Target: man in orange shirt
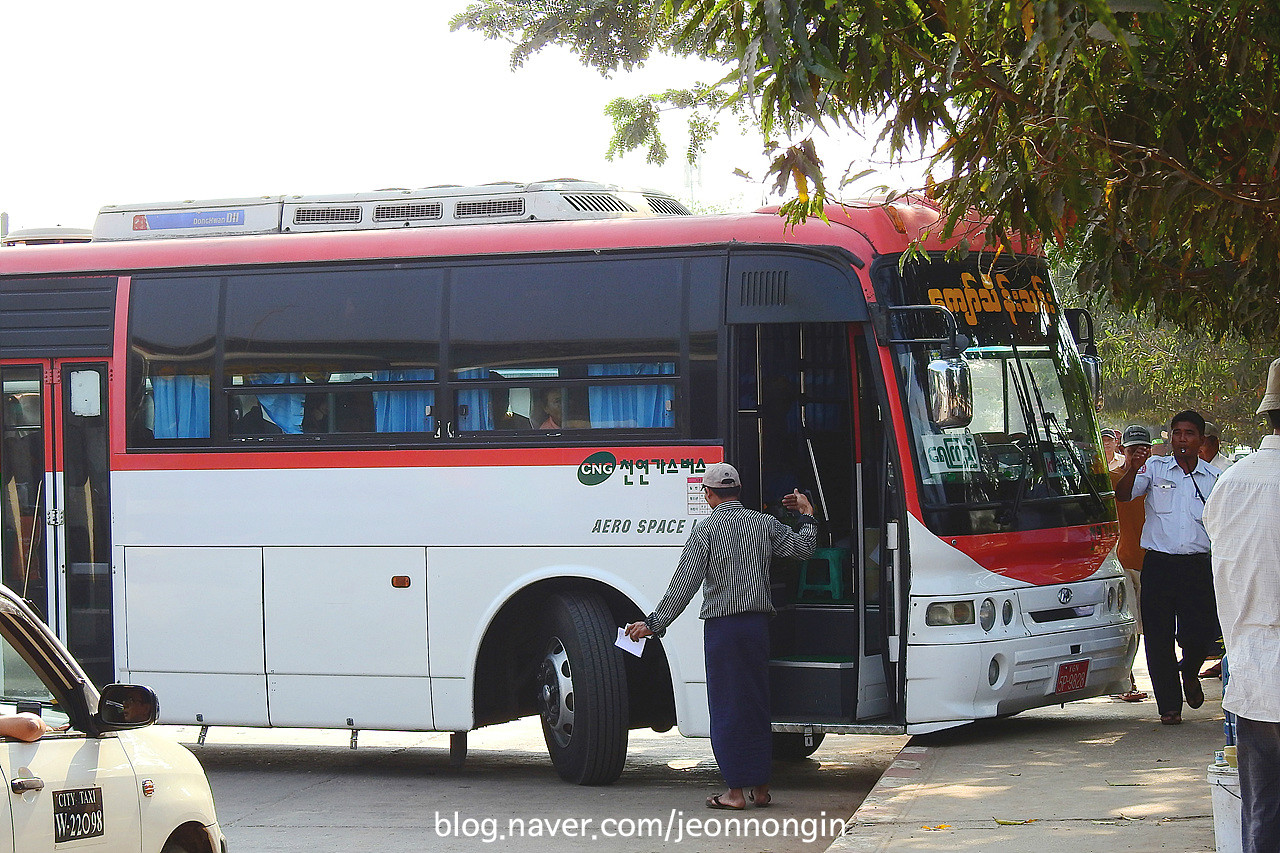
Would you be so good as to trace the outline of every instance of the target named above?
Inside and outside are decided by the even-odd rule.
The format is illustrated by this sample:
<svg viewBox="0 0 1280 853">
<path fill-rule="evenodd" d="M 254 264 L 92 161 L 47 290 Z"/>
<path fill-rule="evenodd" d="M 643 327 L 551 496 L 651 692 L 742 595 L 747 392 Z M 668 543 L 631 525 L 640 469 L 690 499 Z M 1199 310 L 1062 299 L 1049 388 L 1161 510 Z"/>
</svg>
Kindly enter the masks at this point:
<svg viewBox="0 0 1280 853">
<path fill-rule="evenodd" d="M 1141 635 L 1142 625 L 1140 605 L 1141 573 L 1145 551 L 1140 544 L 1145 518 L 1145 498 L 1139 497 L 1127 502 L 1116 501 L 1119 521 L 1119 539 L 1116 550 L 1116 555 L 1124 570 L 1129 582 L 1131 607 L 1137 624 L 1137 631 Z M 1128 470 L 1141 468 L 1151 454 L 1152 442 L 1150 433 L 1144 426 L 1133 424 L 1124 429 L 1121 440 L 1125 462 L 1122 467 L 1113 468 L 1109 471 L 1113 489 Z M 1138 690 L 1131 673 L 1131 690 L 1113 697 L 1126 701 L 1137 702 L 1147 698 L 1147 693 Z"/>
</svg>

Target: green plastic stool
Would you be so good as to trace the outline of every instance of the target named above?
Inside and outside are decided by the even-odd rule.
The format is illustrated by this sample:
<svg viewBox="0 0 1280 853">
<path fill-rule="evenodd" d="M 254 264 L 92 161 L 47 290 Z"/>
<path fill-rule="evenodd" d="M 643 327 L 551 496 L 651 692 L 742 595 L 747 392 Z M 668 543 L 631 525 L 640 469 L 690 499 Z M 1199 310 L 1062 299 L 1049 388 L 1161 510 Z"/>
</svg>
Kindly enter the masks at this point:
<svg viewBox="0 0 1280 853">
<path fill-rule="evenodd" d="M 843 567 L 846 550 L 837 548 L 821 548 L 815 550 L 813 557 L 803 563 L 800 570 L 797 592 L 797 599 L 804 599 L 810 593 L 824 593 L 829 595 L 832 600 L 840 600 L 843 595 Z"/>
</svg>

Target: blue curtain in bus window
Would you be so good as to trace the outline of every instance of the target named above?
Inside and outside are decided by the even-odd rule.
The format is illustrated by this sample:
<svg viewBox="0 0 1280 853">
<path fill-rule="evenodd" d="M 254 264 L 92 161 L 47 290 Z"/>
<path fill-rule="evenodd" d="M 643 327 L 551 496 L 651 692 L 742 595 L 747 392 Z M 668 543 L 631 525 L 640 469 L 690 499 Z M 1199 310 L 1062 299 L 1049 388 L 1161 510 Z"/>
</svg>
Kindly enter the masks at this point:
<svg viewBox="0 0 1280 853">
<path fill-rule="evenodd" d="M 457 392 L 458 418 L 458 431 L 490 431 L 495 428 L 491 409 L 492 392 L 488 389 L 470 389 Z M 478 368 L 458 371 L 458 379 L 487 379 L 490 375 L 489 369 Z"/>
<path fill-rule="evenodd" d="M 208 438 L 210 434 L 210 380 L 208 376 L 194 375 L 155 376 L 151 379 L 154 407 L 153 435 L 158 439 L 189 438 Z"/>
<path fill-rule="evenodd" d="M 434 408 L 434 389 L 398 389 L 374 392 L 376 431 L 380 433 L 407 432 L 433 432 L 435 428 L 435 416 L 427 413 Z M 404 370 L 374 371 L 374 382 L 411 381 L 434 381 L 434 370 L 425 368 Z"/>
<path fill-rule="evenodd" d="M 588 390 L 589 413 L 592 427 L 609 429 L 642 428 L 669 428 L 674 426 L 674 413 L 671 406 L 674 396 L 674 385 L 591 386 Z M 604 376 L 669 375 L 675 372 L 675 363 L 621 363 L 617 364 L 588 365 L 588 376 Z"/>
<path fill-rule="evenodd" d="M 264 394 L 258 396 L 258 401 L 266 415 L 286 434 L 301 434 L 304 405 L 304 393 L 295 394 Z M 248 385 L 274 385 L 300 383 L 304 380 L 301 375 L 288 373 L 247 374 L 244 379 Z"/>
</svg>

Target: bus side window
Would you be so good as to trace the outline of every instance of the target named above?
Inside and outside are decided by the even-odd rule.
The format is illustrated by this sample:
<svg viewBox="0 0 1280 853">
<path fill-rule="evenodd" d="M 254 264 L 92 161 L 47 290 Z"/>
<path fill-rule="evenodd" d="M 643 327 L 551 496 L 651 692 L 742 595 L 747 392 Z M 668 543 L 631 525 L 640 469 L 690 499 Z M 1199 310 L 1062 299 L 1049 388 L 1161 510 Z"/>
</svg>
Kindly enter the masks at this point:
<svg viewBox="0 0 1280 853">
<path fill-rule="evenodd" d="M 210 393 L 218 305 L 219 279 L 203 277 L 135 278 L 130 291 L 130 333 L 129 386 L 134 392 L 128 395 L 127 440 L 130 446 L 153 446 L 158 442 L 188 439 L 206 439 L 210 437 L 211 398 Z"/>
</svg>

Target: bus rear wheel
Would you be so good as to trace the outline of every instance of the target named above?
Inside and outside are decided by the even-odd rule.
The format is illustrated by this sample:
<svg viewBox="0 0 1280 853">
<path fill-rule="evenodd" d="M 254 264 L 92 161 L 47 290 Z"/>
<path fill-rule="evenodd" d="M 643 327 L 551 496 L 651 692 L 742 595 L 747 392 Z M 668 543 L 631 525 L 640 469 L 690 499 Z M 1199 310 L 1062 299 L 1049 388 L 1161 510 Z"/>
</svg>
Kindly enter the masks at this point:
<svg viewBox="0 0 1280 853">
<path fill-rule="evenodd" d="M 576 785 L 609 785 L 620 776 L 625 760 L 628 735 L 628 696 L 624 664 L 613 644 L 614 621 L 602 598 L 592 593 L 556 594 L 549 599 L 545 652 L 537 674 L 538 706 L 545 740 L 552 762 L 561 778 Z"/>
<path fill-rule="evenodd" d="M 819 732 L 811 734 L 811 742 L 806 746 L 804 733 L 799 732 L 773 732 L 773 756 L 775 760 L 784 761 L 799 761 L 807 758 L 816 751 L 824 739 L 825 733 Z"/>
</svg>

